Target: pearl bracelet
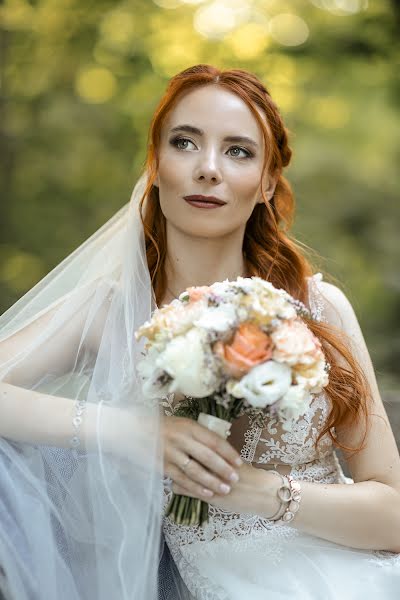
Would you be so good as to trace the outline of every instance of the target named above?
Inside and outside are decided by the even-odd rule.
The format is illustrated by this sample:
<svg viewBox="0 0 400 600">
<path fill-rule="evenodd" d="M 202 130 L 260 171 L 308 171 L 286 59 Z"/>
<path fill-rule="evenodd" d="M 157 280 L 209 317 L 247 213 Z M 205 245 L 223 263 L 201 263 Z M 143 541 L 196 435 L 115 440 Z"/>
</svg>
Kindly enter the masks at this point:
<svg viewBox="0 0 400 600">
<path fill-rule="evenodd" d="M 281 503 L 281 505 L 276 513 L 268 519 L 278 523 L 282 523 L 289 524 L 294 518 L 299 509 L 301 500 L 301 486 L 299 482 L 294 480 L 290 475 L 286 476 L 273 469 L 271 472 L 276 474 L 281 478 L 282 484 L 277 491 L 277 495 Z"/>
</svg>

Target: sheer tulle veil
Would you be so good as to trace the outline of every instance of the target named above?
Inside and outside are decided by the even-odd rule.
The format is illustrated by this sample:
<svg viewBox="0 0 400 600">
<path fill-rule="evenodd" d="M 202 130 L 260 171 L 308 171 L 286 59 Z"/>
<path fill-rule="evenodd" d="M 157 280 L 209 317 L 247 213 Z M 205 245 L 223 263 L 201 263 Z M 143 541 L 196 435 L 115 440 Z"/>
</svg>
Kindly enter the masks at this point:
<svg viewBox="0 0 400 600">
<path fill-rule="evenodd" d="M 151 283 L 147 264 L 139 205 L 147 181 L 145 172 L 135 186 L 129 203 L 4 314 L 0 319 L 0 345 L 14 349 L 0 365 L 0 382 L 32 391 L 31 403 L 43 401 L 43 411 L 32 411 L 32 406 L 10 410 L 17 420 L 15 439 L 0 437 L 0 587 L 5 597 L 21 600 L 43 599 L 56 600 L 151 600 L 157 597 L 157 576 L 163 495 L 159 407 L 144 403 L 135 367 L 143 347 L 134 339 L 134 332 L 150 316 L 154 306 Z M 2 398 L 3 408 L 14 401 L 8 387 Z M 32 360 L 41 366 L 32 373 Z"/>
</svg>

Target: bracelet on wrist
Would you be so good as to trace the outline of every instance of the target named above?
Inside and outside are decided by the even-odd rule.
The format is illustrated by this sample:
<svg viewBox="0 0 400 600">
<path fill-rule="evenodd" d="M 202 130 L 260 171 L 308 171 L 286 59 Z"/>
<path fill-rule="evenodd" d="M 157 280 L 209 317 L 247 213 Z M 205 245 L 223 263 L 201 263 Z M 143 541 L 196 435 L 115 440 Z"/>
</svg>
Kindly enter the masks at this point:
<svg viewBox="0 0 400 600">
<path fill-rule="evenodd" d="M 285 476 L 275 470 L 269 472 L 277 474 L 281 479 L 282 484 L 277 491 L 277 496 L 281 503 L 281 504 L 278 510 L 273 516 L 268 518 L 268 519 L 277 523 L 289 524 L 294 518 L 299 509 L 301 501 L 301 486 L 299 482 L 295 480 L 289 475 Z"/>
<path fill-rule="evenodd" d="M 79 436 L 80 429 L 83 419 L 83 415 L 86 404 L 86 401 L 82 400 L 77 400 L 75 404 L 74 417 L 72 421 L 73 426 L 75 431 L 73 437 L 69 441 L 69 445 L 73 450 L 77 450 L 81 445 L 81 440 Z"/>
</svg>

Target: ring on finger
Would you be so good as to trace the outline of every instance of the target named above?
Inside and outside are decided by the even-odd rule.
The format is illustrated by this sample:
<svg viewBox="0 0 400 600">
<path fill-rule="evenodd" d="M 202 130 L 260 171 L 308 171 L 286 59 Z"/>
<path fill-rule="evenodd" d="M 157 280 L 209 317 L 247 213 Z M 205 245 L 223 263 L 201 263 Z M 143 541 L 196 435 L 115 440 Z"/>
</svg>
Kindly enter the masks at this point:
<svg viewBox="0 0 400 600">
<path fill-rule="evenodd" d="M 183 472 L 185 472 L 185 471 L 192 459 L 192 458 L 188 456 L 185 461 L 180 467 Z"/>
</svg>

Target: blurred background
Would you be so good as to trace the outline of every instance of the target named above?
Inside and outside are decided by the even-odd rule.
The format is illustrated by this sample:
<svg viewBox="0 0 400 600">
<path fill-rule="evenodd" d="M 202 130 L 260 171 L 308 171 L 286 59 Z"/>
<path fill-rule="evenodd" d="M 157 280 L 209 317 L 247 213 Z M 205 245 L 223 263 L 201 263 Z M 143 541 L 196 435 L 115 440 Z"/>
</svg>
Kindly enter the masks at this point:
<svg viewBox="0 0 400 600">
<path fill-rule="evenodd" d="M 400 215 L 398 166 L 400 157 L 400 0 L 5 0 L 0 2 L 1 98 L 0 144 L 2 180 L 0 222 L 0 313 L 4 311 L 128 201 L 133 184 L 144 162 L 150 118 L 169 78 L 182 69 L 200 62 L 251 70 L 259 76 L 277 102 L 291 132 L 294 157 L 287 174 L 297 197 L 297 216 L 294 228 L 295 237 L 317 251 L 317 269 L 335 276 L 355 308 L 375 366 L 382 394 L 396 433 L 400 441 Z"/>
</svg>

